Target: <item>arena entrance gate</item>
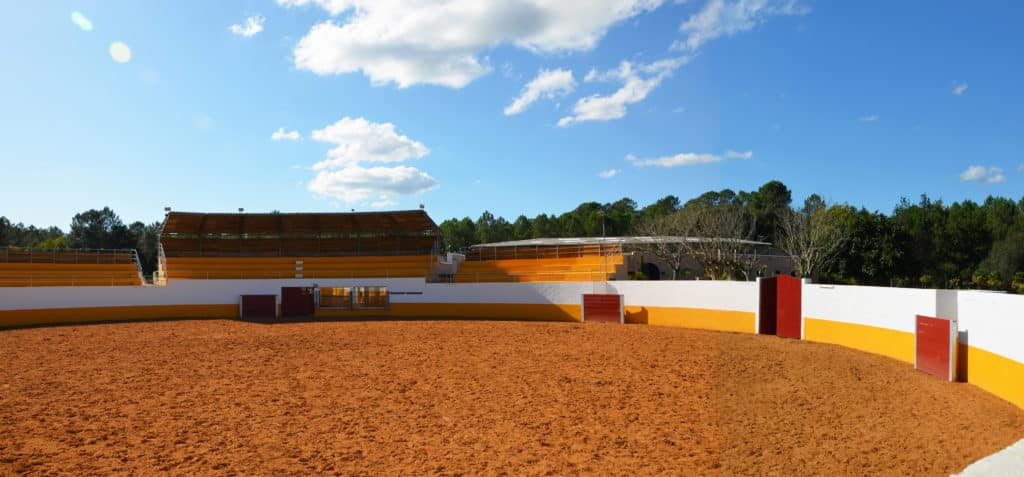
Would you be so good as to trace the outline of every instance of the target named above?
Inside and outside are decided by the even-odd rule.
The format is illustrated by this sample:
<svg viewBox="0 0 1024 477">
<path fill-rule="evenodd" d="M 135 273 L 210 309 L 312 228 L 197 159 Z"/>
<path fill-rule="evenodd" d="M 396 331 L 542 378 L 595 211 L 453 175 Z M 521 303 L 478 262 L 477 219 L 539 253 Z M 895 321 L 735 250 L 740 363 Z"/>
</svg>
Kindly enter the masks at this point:
<svg viewBox="0 0 1024 477">
<path fill-rule="evenodd" d="M 786 275 L 780 275 L 775 277 L 760 279 L 760 291 L 758 333 L 776 335 L 781 337 L 802 339 L 802 280 Z"/>
<path fill-rule="evenodd" d="M 624 323 L 624 302 L 622 294 L 583 294 L 582 301 L 582 321 L 589 322 Z"/>
<path fill-rule="evenodd" d="M 282 287 L 281 292 L 281 315 L 285 317 L 310 316 L 315 314 L 315 288 L 311 287 Z"/>
</svg>

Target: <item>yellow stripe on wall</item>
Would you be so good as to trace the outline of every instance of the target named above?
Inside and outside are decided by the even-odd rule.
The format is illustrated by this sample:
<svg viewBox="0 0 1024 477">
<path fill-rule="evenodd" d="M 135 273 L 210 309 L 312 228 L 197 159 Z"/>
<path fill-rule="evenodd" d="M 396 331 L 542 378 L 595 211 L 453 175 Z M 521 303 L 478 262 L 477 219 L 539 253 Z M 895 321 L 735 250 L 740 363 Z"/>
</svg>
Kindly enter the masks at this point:
<svg viewBox="0 0 1024 477">
<path fill-rule="evenodd" d="M 804 317 L 804 340 L 835 344 L 872 353 L 886 356 L 914 364 L 914 337 L 912 333 L 871 326 Z"/>
<path fill-rule="evenodd" d="M 482 319 L 490 318 L 547 321 L 580 321 L 581 312 L 580 305 L 534 304 L 511 304 L 489 303 L 484 304 L 466 303 L 392 303 L 389 310 L 340 310 L 318 309 L 315 316 L 330 317 L 343 317 L 347 316 L 358 317 L 380 316 L 401 317 L 473 318 Z"/>
<path fill-rule="evenodd" d="M 705 309 L 699 308 L 638 306 L 625 306 L 625 322 L 630 323 L 648 324 L 652 325 L 750 333 L 756 333 L 756 322 L 755 313 L 751 312 Z"/>
<path fill-rule="evenodd" d="M 238 304 L 227 304 L 223 305 L 169 305 L 66 308 L 24 310 L 0 310 L 0 327 L 41 325 L 42 324 L 63 324 L 102 321 L 115 321 L 169 318 L 236 318 L 238 314 Z"/>
<path fill-rule="evenodd" d="M 1024 409 L 1024 364 L 982 349 L 960 343 L 958 347 L 957 366 L 958 379 L 962 380 L 975 385 Z"/>
</svg>

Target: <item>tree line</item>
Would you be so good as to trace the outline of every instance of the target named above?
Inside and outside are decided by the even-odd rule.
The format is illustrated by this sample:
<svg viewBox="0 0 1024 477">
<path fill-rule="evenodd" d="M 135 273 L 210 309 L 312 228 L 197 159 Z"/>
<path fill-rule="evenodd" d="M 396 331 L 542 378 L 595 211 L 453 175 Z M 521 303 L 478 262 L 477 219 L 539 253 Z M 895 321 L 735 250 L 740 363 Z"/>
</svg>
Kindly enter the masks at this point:
<svg viewBox="0 0 1024 477">
<path fill-rule="evenodd" d="M 39 228 L 21 223 L 13 223 L 4 216 L 0 216 L 0 247 L 8 246 L 50 250 L 67 249 L 135 249 L 139 255 L 140 264 L 145 274 L 150 274 L 156 269 L 158 234 L 160 222 L 146 224 L 140 221 L 125 224 L 115 212 L 108 207 L 101 209 L 92 209 L 76 214 L 73 218 L 67 234 L 57 227 Z"/>
<path fill-rule="evenodd" d="M 712 190 L 683 203 L 677 196 L 668 195 L 642 208 L 632 199 L 624 198 L 612 203 L 585 202 L 571 211 L 558 215 L 541 214 L 531 218 L 521 214 L 512 222 L 485 211 L 476 221 L 468 217 L 448 219 L 439 224 L 446 250 L 459 251 L 474 244 L 545 237 L 617 236 L 628 235 L 687 235 L 713 239 L 701 244 L 682 244 L 673 249 L 666 244 L 648 244 L 648 250 L 661 258 L 691 256 L 701 263 L 710 278 L 737 277 L 747 264 L 732 238 L 769 242 L 792 258 L 796 272 L 825 283 L 934 288 L 972 288 L 1024 292 L 1024 201 L 992 196 L 979 203 L 969 200 L 947 204 L 923 195 L 914 203 L 904 197 L 889 214 L 843 204 L 830 204 L 814 193 L 801 204 L 793 204 L 791 190 L 779 181 L 769 181 L 755 191 Z M 653 248 L 660 246 L 664 249 L 657 253 Z"/>
</svg>

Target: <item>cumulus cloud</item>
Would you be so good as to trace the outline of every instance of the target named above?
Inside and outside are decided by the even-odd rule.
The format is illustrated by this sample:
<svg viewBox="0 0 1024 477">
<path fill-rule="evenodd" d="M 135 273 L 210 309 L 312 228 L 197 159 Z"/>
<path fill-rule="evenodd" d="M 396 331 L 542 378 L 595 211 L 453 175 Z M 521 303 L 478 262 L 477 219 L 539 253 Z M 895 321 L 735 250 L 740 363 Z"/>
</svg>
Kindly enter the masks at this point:
<svg viewBox="0 0 1024 477">
<path fill-rule="evenodd" d="M 598 175 L 600 178 L 607 179 L 611 178 L 617 175 L 621 172 L 621 170 L 615 169 L 610 169 L 600 172 Z"/>
<path fill-rule="evenodd" d="M 962 82 L 964 83 L 955 84 L 952 90 L 952 93 L 957 96 L 961 96 L 965 93 L 969 86 L 967 82 Z"/>
<path fill-rule="evenodd" d="M 275 141 L 287 140 L 290 141 L 295 141 L 300 139 L 300 133 L 297 131 L 286 131 L 283 127 L 271 134 L 271 139 Z"/>
<path fill-rule="evenodd" d="M 668 168 L 720 162 L 726 159 L 749 159 L 753 158 L 753 151 L 739 152 L 729 150 L 724 155 L 693 153 L 682 153 L 670 156 L 665 156 L 653 158 L 639 158 L 629 153 L 625 159 L 636 166 L 643 167 L 651 166 Z"/>
<path fill-rule="evenodd" d="M 320 195 L 351 203 L 371 201 L 370 207 L 386 207 L 395 205 L 393 197 L 421 193 L 437 187 L 437 181 L 428 174 L 414 167 L 399 165 L 390 167 L 380 166 L 366 167 L 360 163 L 393 163 L 422 158 L 429 153 L 429 149 L 421 143 L 397 133 L 392 123 L 375 123 L 362 118 L 344 118 L 320 130 L 314 130 L 309 137 L 315 140 L 336 146 L 327 152 L 327 159 L 314 164 L 312 168 L 317 174 L 307 187 L 311 191 Z"/>
<path fill-rule="evenodd" d="M 691 16 L 680 25 L 680 31 L 687 35 L 686 39 L 673 42 L 672 49 L 682 51 L 695 51 L 707 42 L 723 36 L 729 36 L 752 29 L 772 16 L 787 15 L 803 15 L 809 13 L 809 9 L 798 4 L 797 0 L 711 0 L 700 10 Z"/>
<path fill-rule="evenodd" d="M 91 21 L 81 13 L 76 11 L 72 13 L 70 17 L 72 22 L 80 29 L 83 31 L 93 31 L 93 25 Z"/>
<path fill-rule="evenodd" d="M 236 35 L 248 38 L 253 36 L 262 31 L 265 20 L 265 17 L 257 15 L 246 18 L 245 24 L 233 24 L 228 27 L 230 32 Z"/>
<path fill-rule="evenodd" d="M 1007 182 L 1002 168 L 993 166 L 988 167 L 975 165 L 969 167 L 959 175 L 962 181 L 978 182 L 982 182 L 990 184 L 997 184 Z"/>
<path fill-rule="evenodd" d="M 571 93 L 575 88 L 576 82 L 571 71 L 562 69 L 554 70 L 541 70 L 536 77 L 527 84 L 516 99 L 504 109 L 504 115 L 514 115 L 523 112 L 528 106 L 542 97 L 550 99 Z"/>
<path fill-rule="evenodd" d="M 392 123 L 374 123 L 362 118 L 352 118 L 346 117 L 322 129 L 315 130 L 310 134 L 313 140 L 332 144 L 336 146 L 327 153 L 328 158 L 312 166 L 316 170 L 320 170 L 344 166 L 361 162 L 401 162 L 426 156 L 430 151 L 424 144 L 397 133 Z"/>
<path fill-rule="evenodd" d="M 606 81 L 617 81 L 622 83 L 621 88 L 609 95 L 596 94 L 579 99 L 573 107 L 573 115 L 564 117 L 559 120 L 558 125 L 564 127 L 575 123 L 587 121 L 605 121 L 625 117 L 627 106 L 642 101 L 678 68 L 689 61 L 689 57 L 678 57 L 658 61 L 653 63 L 636 65 L 624 60 L 618 68 L 604 72 L 590 71 L 585 77 L 585 82 Z"/>
<path fill-rule="evenodd" d="M 309 190 L 318 194 L 342 200 L 346 202 L 359 202 L 377 198 L 377 204 L 383 204 L 394 196 L 415 194 L 427 191 L 437 186 L 437 181 L 427 174 L 413 167 L 406 166 L 365 168 L 355 165 L 332 171 L 321 171 L 308 185 Z"/>
<path fill-rule="evenodd" d="M 278 4 L 290 7 L 315 5 L 342 19 L 322 22 L 313 26 L 294 48 L 293 57 L 295 67 L 321 75 L 343 74 L 361 72 L 377 85 L 393 83 L 402 88 L 418 84 L 429 84 L 460 88 L 492 70 L 491 66 L 479 56 L 481 52 L 506 44 L 537 53 L 584 51 L 594 48 L 610 27 L 622 21 L 660 6 L 664 0 L 531 0 L 511 2 L 507 0 L 444 0 L 436 2 L 412 0 L 277 0 Z"/>
<path fill-rule="evenodd" d="M 868 115 L 858 118 L 862 122 L 876 122 L 880 120 L 880 116 L 878 115 Z"/>
</svg>

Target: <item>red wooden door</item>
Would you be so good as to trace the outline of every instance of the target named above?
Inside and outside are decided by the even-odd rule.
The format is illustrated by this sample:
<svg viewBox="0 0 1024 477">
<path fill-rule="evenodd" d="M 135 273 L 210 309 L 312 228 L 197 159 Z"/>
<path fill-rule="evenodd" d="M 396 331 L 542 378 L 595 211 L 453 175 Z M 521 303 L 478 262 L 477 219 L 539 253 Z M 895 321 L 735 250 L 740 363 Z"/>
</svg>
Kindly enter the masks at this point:
<svg viewBox="0 0 1024 477">
<path fill-rule="evenodd" d="M 623 323 L 622 296 L 617 294 L 583 294 L 583 320 L 589 322 Z"/>
<path fill-rule="evenodd" d="M 777 278 L 772 277 L 760 279 L 759 320 L 758 330 L 759 334 L 775 335 L 777 330 L 776 326 L 777 322 Z"/>
<path fill-rule="evenodd" d="M 777 317 L 776 334 L 781 337 L 802 339 L 802 284 L 801 280 L 790 276 L 782 275 L 777 277 Z"/>
<path fill-rule="evenodd" d="M 953 350 L 956 343 L 956 321 L 918 315 L 916 317 L 915 367 L 919 370 L 945 380 L 952 381 L 955 377 L 954 373 Z"/>
<path fill-rule="evenodd" d="M 313 289 L 310 287 L 283 287 L 281 295 L 281 314 L 286 317 L 305 316 L 310 316 L 314 314 L 314 300 Z"/>
<path fill-rule="evenodd" d="M 272 318 L 276 317 L 277 299 L 276 295 L 242 295 L 241 300 L 241 318 Z"/>
</svg>

